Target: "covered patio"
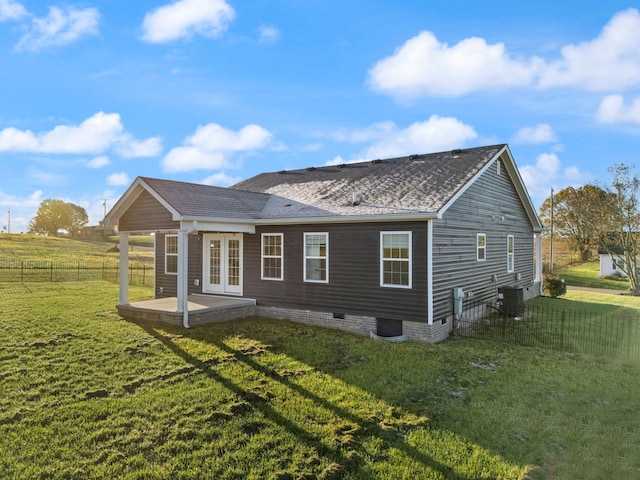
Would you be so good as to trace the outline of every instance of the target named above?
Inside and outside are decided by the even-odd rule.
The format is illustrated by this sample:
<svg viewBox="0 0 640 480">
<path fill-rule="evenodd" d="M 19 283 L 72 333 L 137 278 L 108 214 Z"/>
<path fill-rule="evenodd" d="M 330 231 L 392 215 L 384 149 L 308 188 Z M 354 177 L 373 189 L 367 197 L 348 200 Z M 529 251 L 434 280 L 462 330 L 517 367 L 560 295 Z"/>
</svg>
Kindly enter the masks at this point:
<svg viewBox="0 0 640 480">
<path fill-rule="evenodd" d="M 205 295 L 188 295 L 187 301 L 189 324 L 191 326 L 242 318 L 254 315 L 256 303 L 254 299 L 221 297 Z M 140 320 L 157 321 L 178 325 L 183 325 L 184 313 L 178 309 L 178 297 L 168 297 L 117 305 L 119 315 L 126 319 L 136 321 Z"/>
</svg>

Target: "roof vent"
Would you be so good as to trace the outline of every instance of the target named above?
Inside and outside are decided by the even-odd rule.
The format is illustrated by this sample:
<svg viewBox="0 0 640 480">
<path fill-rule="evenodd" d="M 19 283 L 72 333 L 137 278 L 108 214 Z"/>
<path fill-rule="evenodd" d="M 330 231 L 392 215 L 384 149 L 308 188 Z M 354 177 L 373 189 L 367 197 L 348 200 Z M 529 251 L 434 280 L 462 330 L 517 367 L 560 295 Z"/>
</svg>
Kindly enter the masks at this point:
<svg viewBox="0 0 640 480">
<path fill-rule="evenodd" d="M 288 172 L 285 170 L 280 170 L 282 171 L 278 171 L 277 174 L 280 175 L 285 174 Z"/>
<path fill-rule="evenodd" d="M 453 149 L 451 152 L 451 154 L 455 156 L 455 155 L 459 155 L 463 153 L 463 150 L 461 149 Z"/>
<path fill-rule="evenodd" d="M 410 160 L 415 160 L 419 158 L 419 155 L 415 154 L 411 155 L 409 157 Z"/>
<path fill-rule="evenodd" d="M 341 169 L 346 168 L 347 165 L 345 164 L 340 164 L 336 166 L 338 167 L 337 168 Z"/>
<path fill-rule="evenodd" d="M 316 168 L 312 166 L 313 167 L 308 167 L 306 170 L 306 171 L 311 172 L 316 170 Z"/>
<path fill-rule="evenodd" d="M 372 160 L 371 163 L 374 164 L 378 164 L 382 162 L 382 160 L 380 159 L 374 159 L 376 160 Z"/>
</svg>

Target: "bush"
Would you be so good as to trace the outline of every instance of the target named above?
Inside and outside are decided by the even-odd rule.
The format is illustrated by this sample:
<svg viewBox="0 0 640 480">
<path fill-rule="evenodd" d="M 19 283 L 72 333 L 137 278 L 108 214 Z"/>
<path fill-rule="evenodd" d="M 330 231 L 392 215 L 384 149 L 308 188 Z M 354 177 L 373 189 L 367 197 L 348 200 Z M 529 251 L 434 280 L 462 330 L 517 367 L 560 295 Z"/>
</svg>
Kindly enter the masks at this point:
<svg viewBox="0 0 640 480">
<path fill-rule="evenodd" d="M 557 275 L 545 274 L 543 280 L 543 289 L 545 293 L 549 296 L 553 298 L 566 294 L 566 285 L 564 280 Z"/>
</svg>

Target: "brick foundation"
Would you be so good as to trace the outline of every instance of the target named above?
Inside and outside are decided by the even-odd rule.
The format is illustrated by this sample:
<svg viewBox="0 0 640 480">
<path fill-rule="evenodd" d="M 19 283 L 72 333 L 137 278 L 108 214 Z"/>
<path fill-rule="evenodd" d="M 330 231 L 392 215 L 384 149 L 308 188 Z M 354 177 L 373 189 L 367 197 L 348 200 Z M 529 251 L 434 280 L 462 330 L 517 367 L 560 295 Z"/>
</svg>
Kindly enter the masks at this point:
<svg viewBox="0 0 640 480">
<path fill-rule="evenodd" d="M 375 317 L 348 315 L 344 315 L 344 318 L 335 318 L 332 312 L 326 312 L 257 306 L 256 315 L 267 318 L 284 319 L 295 322 L 341 330 L 361 335 L 369 336 L 370 332 L 376 332 L 377 322 Z M 432 343 L 441 341 L 447 338 L 452 329 L 453 322 L 450 318 L 446 323 L 438 322 L 432 325 L 420 322 L 403 321 L 403 335 L 407 336 L 409 340 Z"/>
</svg>

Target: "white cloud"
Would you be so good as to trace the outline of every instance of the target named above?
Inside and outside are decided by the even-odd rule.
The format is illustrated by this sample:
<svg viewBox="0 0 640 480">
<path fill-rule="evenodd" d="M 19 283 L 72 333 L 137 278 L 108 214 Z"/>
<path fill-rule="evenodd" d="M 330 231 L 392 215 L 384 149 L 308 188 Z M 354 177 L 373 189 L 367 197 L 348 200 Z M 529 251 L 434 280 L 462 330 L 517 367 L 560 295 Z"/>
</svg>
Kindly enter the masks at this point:
<svg viewBox="0 0 640 480">
<path fill-rule="evenodd" d="M 637 86 L 640 84 L 640 11 L 631 8 L 615 14 L 595 39 L 574 45 L 568 45 L 561 49 L 561 59 L 547 64 L 542 71 L 538 85 L 542 88 L 561 87 L 565 86 L 581 88 L 594 91 L 608 91 Z"/>
<path fill-rule="evenodd" d="M 35 167 L 29 167 L 28 172 L 29 184 L 41 185 L 45 186 L 54 187 L 60 187 L 68 185 L 69 181 L 67 176 L 46 171 L 40 169 Z"/>
<path fill-rule="evenodd" d="M 278 42 L 280 38 L 281 34 L 279 30 L 275 27 L 271 26 L 261 26 L 259 31 L 260 37 L 259 39 L 260 43 L 269 44 L 274 44 Z"/>
<path fill-rule="evenodd" d="M 29 14 L 28 13 L 24 6 L 19 3 L 12 0 L 0 0 L 0 22 L 9 21 L 16 21 L 20 20 Z"/>
<path fill-rule="evenodd" d="M 139 157 L 151 157 L 159 155 L 162 151 L 162 142 L 160 137 L 153 137 L 143 140 L 136 140 L 129 134 L 124 134 L 116 148 L 116 149 L 120 155 L 126 158 Z"/>
<path fill-rule="evenodd" d="M 185 139 L 182 146 L 173 149 L 164 157 L 163 166 L 166 172 L 190 171 L 200 169 L 215 169 L 228 168 L 232 166 L 230 156 L 235 152 L 245 152 L 264 148 L 269 144 L 272 138 L 272 134 L 261 126 L 253 124 L 248 125 L 237 131 L 226 129 L 216 124 L 212 123 L 204 126 L 198 126 L 195 133 Z"/>
<path fill-rule="evenodd" d="M 550 194 L 551 187 L 558 191 L 570 185 L 580 185 L 593 180 L 593 176 L 589 173 L 583 172 L 576 166 L 571 166 L 563 168 L 559 157 L 553 153 L 545 153 L 538 156 L 534 165 L 525 165 L 520 167 L 519 171 L 530 195 L 536 204 L 541 204 Z"/>
<path fill-rule="evenodd" d="M 113 147 L 118 151 L 129 156 L 154 153 L 158 154 L 157 148 L 159 140 L 154 137 L 146 140 L 140 141 L 133 139 L 129 133 L 125 132 L 119 114 L 99 112 L 84 120 L 79 126 L 59 125 L 47 132 L 35 133 L 30 130 L 21 130 L 11 127 L 0 130 L 0 152 L 18 152 L 60 154 L 100 154 Z"/>
<path fill-rule="evenodd" d="M 107 184 L 111 186 L 118 186 L 129 185 L 130 181 L 128 174 L 124 172 L 119 172 L 121 173 L 116 173 L 112 174 L 107 177 Z"/>
<path fill-rule="evenodd" d="M 45 17 L 33 19 L 31 26 L 19 41 L 15 48 L 19 51 L 38 51 L 46 48 L 70 44 L 83 36 L 99 34 L 98 26 L 100 15 L 97 9 L 91 7 L 80 11 L 71 5 L 63 9 L 56 7 L 49 7 L 49 14 Z"/>
<path fill-rule="evenodd" d="M 362 159 L 388 158 L 398 156 L 447 150 L 462 147 L 467 142 L 476 138 L 477 134 L 472 126 L 467 125 L 455 118 L 432 115 L 428 120 L 421 122 L 416 122 L 401 130 L 394 122 L 384 122 L 373 124 L 365 129 L 350 131 L 338 131 L 334 136 L 336 140 L 347 141 L 353 143 L 373 143 L 358 155 Z"/>
<path fill-rule="evenodd" d="M 426 96 L 460 96 L 479 90 L 501 90 L 508 87 L 523 86 L 529 84 L 537 61 L 526 62 L 511 59 L 502 43 L 490 45 L 482 38 L 475 37 L 467 38 L 452 46 L 439 42 L 431 31 L 423 31 L 396 50 L 394 54 L 379 61 L 369 72 L 368 82 L 373 90 L 401 99 L 408 99 Z"/>
<path fill-rule="evenodd" d="M 525 144 L 542 144 L 555 142 L 557 141 L 557 137 L 550 125 L 546 124 L 537 124 L 539 125 L 524 127 L 516 132 L 512 139 L 512 143 Z"/>
<path fill-rule="evenodd" d="M 207 177 L 200 183 L 208 185 L 227 187 L 231 185 L 235 184 L 241 181 L 242 177 L 235 176 L 230 176 L 223 172 L 220 172 Z"/>
<path fill-rule="evenodd" d="M 368 84 L 375 91 L 389 95 L 399 100 L 408 100 L 430 96 L 455 97 L 481 91 L 498 91 L 520 87 L 547 89 L 552 88 L 571 87 L 594 91 L 609 91 L 640 86 L 640 14 L 637 9 L 630 8 L 613 16 L 596 38 L 573 45 L 563 46 L 557 59 L 545 59 L 538 57 L 523 58 L 509 54 L 503 43 L 489 44 L 483 38 L 469 37 L 452 46 L 440 42 L 432 32 L 423 31 L 403 44 L 390 56 L 380 60 L 368 71 Z"/>
<path fill-rule="evenodd" d="M 44 192 L 41 190 L 36 190 L 29 195 L 23 197 L 4 193 L 0 190 L 0 205 L 2 208 L 0 219 L 0 231 L 6 231 L 10 228 L 11 233 L 27 232 L 30 219 L 34 216 L 40 204 L 44 198 Z M 9 209 L 11 212 L 10 226 L 9 223 Z"/>
<path fill-rule="evenodd" d="M 210 37 L 218 36 L 225 30 L 234 17 L 234 9 L 223 0 L 180 0 L 171 4 L 162 6 L 146 14 L 142 26 L 143 32 L 142 39 L 150 43 L 166 43 L 181 39 L 190 39 L 195 33 Z"/>
<path fill-rule="evenodd" d="M 640 124 L 640 97 L 636 97 L 629 105 L 625 105 L 623 95 L 607 95 L 602 101 L 600 105 L 596 116 L 599 121 L 605 123 L 625 123 Z"/>
<path fill-rule="evenodd" d="M 110 161 L 108 157 L 103 155 L 104 156 L 99 156 L 92 159 L 87 162 L 87 167 L 90 168 L 97 169 L 110 165 Z"/>
</svg>

